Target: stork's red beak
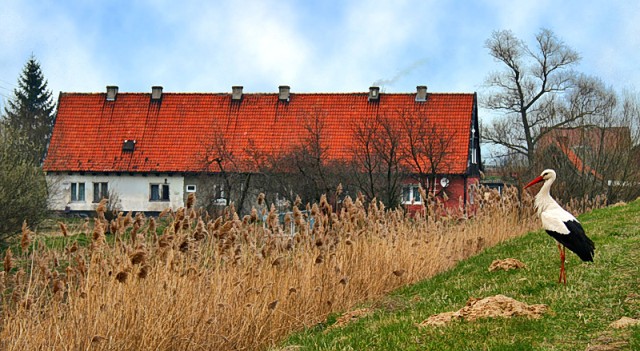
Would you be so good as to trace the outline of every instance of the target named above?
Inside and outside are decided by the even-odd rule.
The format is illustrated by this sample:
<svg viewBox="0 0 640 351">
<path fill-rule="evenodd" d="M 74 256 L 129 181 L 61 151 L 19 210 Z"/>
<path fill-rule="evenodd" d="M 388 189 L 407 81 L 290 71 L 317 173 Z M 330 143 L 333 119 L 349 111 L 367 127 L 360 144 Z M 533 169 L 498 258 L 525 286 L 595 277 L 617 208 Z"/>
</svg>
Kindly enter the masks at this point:
<svg viewBox="0 0 640 351">
<path fill-rule="evenodd" d="M 545 179 L 541 176 L 539 176 L 534 179 L 528 184 L 523 188 L 526 189 L 531 186 L 540 182 L 544 180 Z"/>
</svg>

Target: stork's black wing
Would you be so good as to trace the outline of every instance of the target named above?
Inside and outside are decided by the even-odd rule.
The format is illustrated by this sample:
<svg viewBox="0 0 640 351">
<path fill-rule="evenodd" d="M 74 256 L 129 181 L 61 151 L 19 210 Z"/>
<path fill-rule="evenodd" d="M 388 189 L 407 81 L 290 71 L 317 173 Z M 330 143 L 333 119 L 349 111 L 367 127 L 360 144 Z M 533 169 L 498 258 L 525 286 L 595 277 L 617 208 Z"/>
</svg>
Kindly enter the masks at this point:
<svg viewBox="0 0 640 351">
<path fill-rule="evenodd" d="M 575 253 L 584 261 L 593 261 L 595 246 L 592 240 L 587 237 L 581 224 L 575 220 L 563 222 L 569 231 L 569 234 L 561 234 L 554 231 L 547 230 L 547 233 L 571 251 Z"/>
</svg>

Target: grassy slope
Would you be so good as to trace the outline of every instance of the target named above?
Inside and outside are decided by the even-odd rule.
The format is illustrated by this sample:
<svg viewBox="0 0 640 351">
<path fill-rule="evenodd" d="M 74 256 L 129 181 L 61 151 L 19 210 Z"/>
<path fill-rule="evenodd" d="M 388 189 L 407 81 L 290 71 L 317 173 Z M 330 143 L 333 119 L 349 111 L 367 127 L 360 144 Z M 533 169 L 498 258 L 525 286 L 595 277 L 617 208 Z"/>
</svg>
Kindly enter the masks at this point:
<svg viewBox="0 0 640 351">
<path fill-rule="evenodd" d="M 623 316 L 640 318 L 640 234 L 640 200 L 626 206 L 601 209 L 580 217 L 587 233 L 596 243 L 595 264 L 584 264 L 572 253 L 567 253 L 567 287 L 558 284 L 559 258 L 555 242 L 542 231 L 533 233 L 487 250 L 479 255 L 460 263 L 453 269 L 423 282 L 400 290 L 372 306 L 376 311 L 373 315 L 343 327 L 325 330 L 331 321 L 295 335 L 287 340 L 285 349 L 324 350 L 584 350 L 590 345 L 619 342 L 623 349 L 640 350 L 640 326 L 621 331 L 612 329 L 607 325 Z M 415 325 L 433 314 L 462 308 L 469 297 L 485 297 L 502 294 L 530 304 L 545 303 L 553 310 L 537 321 L 524 318 L 489 319 L 473 322 L 457 322 L 445 327 L 419 328 Z M 487 268 L 495 258 L 517 258 L 527 265 L 526 269 L 490 273 Z"/>
</svg>

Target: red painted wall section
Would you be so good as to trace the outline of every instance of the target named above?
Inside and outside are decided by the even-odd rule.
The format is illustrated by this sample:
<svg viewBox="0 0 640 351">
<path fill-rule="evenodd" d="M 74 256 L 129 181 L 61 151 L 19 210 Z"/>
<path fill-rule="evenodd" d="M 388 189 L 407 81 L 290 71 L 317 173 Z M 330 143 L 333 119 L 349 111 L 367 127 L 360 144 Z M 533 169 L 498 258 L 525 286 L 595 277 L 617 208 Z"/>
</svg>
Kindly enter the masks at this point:
<svg viewBox="0 0 640 351">
<path fill-rule="evenodd" d="M 447 197 L 442 196 L 442 187 L 437 183 L 435 190 L 438 195 L 436 199 L 444 210 L 439 210 L 441 215 L 464 215 L 466 211 L 467 215 L 473 215 L 476 211 L 476 202 L 474 198 L 474 187 L 477 187 L 479 183 L 479 177 L 468 177 L 466 180 L 467 195 L 466 193 L 466 210 L 464 204 L 465 194 L 465 180 L 463 176 L 459 175 L 452 175 L 447 177 L 450 179 L 450 185 L 443 190 Z M 422 210 L 422 204 L 413 204 L 404 206 L 409 213 L 414 214 Z M 404 184 L 410 184 L 416 182 L 408 181 Z"/>
</svg>

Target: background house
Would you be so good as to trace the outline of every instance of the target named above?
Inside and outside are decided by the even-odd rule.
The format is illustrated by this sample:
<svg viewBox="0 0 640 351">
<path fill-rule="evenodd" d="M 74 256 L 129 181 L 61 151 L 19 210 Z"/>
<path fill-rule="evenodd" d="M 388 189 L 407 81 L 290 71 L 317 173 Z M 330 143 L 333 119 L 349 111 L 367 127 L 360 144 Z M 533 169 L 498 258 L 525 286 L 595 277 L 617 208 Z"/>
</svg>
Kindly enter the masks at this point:
<svg viewBox="0 0 640 351">
<path fill-rule="evenodd" d="M 428 93 L 426 86 L 419 86 L 415 93 L 383 93 L 376 87 L 357 93 L 292 93 L 288 86 L 281 86 L 277 93 L 244 93 L 241 86 L 234 86 L 231 93 L 166 93 L 159 87 L 153 87 L 151 93 L 120 93 L 116 86 L 108 86 L 106 93 L 60 93 L 57 117 L 44 167 L 51 189 L 52 209 L 60 211 L 92 211 L 103 197 L 110 196 L 118 208 L 128 211 L 160 212 L 166 207 L 177 208 L 183 206 L 189 193 L 197 193 L 200 204 L 223 205 L 231 201 L 248 210 L 247 201 L 263 190 L 272 195 L 274 201 L 285 206 L 298 194 L 305 193 L 307 198 L 334 191 L 339 182 L 350 196 L 373 189 L 371 195 L 416 207 L 422 200 L 418 193 L 418 184 L 450 208 L 471 202 L 468 189 L 478 183 L 481 162 L 476 95 L 471 93 Z"/>
<path fill-rule="evenodd" d="M 559 190 L 559 196 L 568 198 L 575 197 L 579 194 L 586 194 L 593 196 L 606 193 L 611 201 L 635 199 L 639 194 L 638 189 L 638 156 L 633 147 L 631 131 L 628 127 L 609 127 L 585 126 L 572 128 L 558 128 L 551 130 L 545 130 L 538 147 L 537 153 L 540 160 L 558 172 L 560 181 Z"/>
<path fill-rule="evenodd" d="M 552 130 L 544 131 L 544 135 L 540 140 L 539 152 L 553 153 L 553 147 L 564 157 L 566 162 L 575 169 L 577 173 L 595 177 L 602 179 L 606 166 L 604 159 L 620 152 L 630 150 L 632 146 L 630 129 L 627 127 L 613 127 L 605 128 L 593 126 L 588 127 L 570 128 L 556 128 Z"/>
</svg>

